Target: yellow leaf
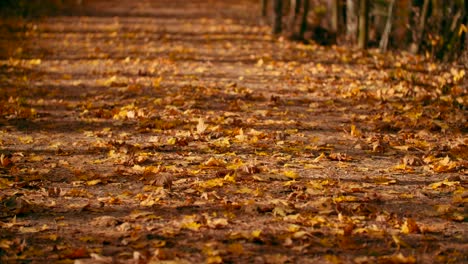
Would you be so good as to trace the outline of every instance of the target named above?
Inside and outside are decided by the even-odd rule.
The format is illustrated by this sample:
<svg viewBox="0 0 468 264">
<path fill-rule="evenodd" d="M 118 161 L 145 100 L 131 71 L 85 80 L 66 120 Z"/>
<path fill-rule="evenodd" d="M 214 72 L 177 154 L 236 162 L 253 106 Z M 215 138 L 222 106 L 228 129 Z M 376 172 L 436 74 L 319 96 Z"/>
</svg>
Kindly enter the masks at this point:
<svg viewBox="0 0 468 264">
<path fill-rule="evenodd" d="M 393 241 L 394 241 L 398 248 L 400 248 L 400 246 L 406 247 L 410 247 L 409 245 L 398 236 L 394 234 L 392 236 Z"/>
<path fill-rule="evenodd" d="M 250 194 L 254 192 L 254 190 L 246 187 L 242 187 L 242 188 L 236 191 L 236 193 L 241 194 Z"/>
<path fill-rule="evenodd" d="M 212 228 L 219 228 L 226 227 L 228 224 L 228 220 L 224 218 L 215 218 L 211 220 L 209 220 L 207 221 L 207 225 Z"/>
<path fill-rule="evenodd" d="M 299 239 L 307 235 L 308 235 L 308 233 L 304 231 L 297 231 L 299 232 L 294 232 L 292 235 L 293 238 L 298 239 Z"/>
<path fill-rule="evenodd" d="M 30 65 L 40 65 L 42 63 L 41 59 L 31 59 L 29 62 Z"/>
<path fill-rule="evenodd" d="M 376 184 L 385 185 L 396 184 L 397 182 L 396 180 L 389 177 L 384 176 L 380 176 L 376 178 L 375 177 L 374 181 Z"/>
<path fill-rule="evenodd" d="M 315 158 L 312 162 L 315 163 L 319 162 L 325 158 L 326 158 L 326 157 L 325 153 L 322 152 L 319 156 Z"/>
<path fill-rule="evenodd" d="M 293 180 L 288 181 L 283 184 L 283 186 L 291 186 L 296 183 L 297 183 L 297 181 L 293 179 Z"/>
<path fill-rule="evenodd" d="M 295 224 L 290 224 L 288 227 L 288 231 L 291 232 L 296 232 L 300 230 L 300 226 Z"/>
<path fill-rule="evenodd" d="M 288 215 L 284 217 L 283 216 L 283 221 L 288 222 L 295 222 L 299 221 L 299 220 L 301 216 L 300 214 L 291 214 L 293 215 Z"/>
<path fill-rule="evenodd" d="M 235 183 L 236 182 L 236 178 L 235 175 L 231 175 L 229 174 L 225 176 L 224 179 L 227 183 L 228 182 Z"/>
<path fill-rule="evenodd" d="M 201 181 L 198 185 L 203 188 L 209 188 L 218 187 L 222 187 L 224 184 L 224 179 L 222 178 L 217 178 L 209 180 L 202 182 Z"/>
<path fill-rule="evenodd" d="M 229 148 L 231 144 L 230 143 L 229 138 L 225 137 L 221 137 L 223 138 L 220 138 L 212 142 L 212 144 L 218 147 L 223 148 Z"/>
<path fill-rule="evenodd" d="M 182 228 L 188 229 L 194 231 L 198 231 L 201 226 L 201 224 L 193 221 L 191 222 L 189 222 L 183 223 Z"/>
<path fill-rule="evenodd" d="M 468 26 L 463 24 L 461 24 L 460 27 L 458 34 L 460 36 L 464 33 L 468 33 Z"/>
<path fill-rule="evenodd" d="M 34 140 L 33 139 L 31 136 L 27 136 L 21 137 L 21 136 L 17 138 L 22 142 L 20 143 L 27 144 L 33 143 Z"/>
<path fill-rule="evenodd" d="M 325 259 L 329 262 L 334 264 L 338 264 L 343 263 L 339 257 L 334 255 L 325 255 Z"/>
<path fill-rule="evenodd" d="M 139 173 L 143 173 L 147 171 L 145 170 L 148 168 L 138 165 L 134 165 L 133 167 L 132 165 L 132 170 Z"/>
<path fill-rule="evenodd" d="M 91 180 L 86 182 L 87 185 L 89 186 L 93 186 L 98 184 L 102 182 L 100 179 L 94 179 L 96 180 Z"/>
<path fill-rule="evenodd" d="M 396 165 L 392 167 L 393 170 L 409 172 L 409 173 L 414 172 L 414 169 L 410 167 L 403 163 Z"/>
<path fill-rule="evenodd" d="M 45 159 L 45 156 L 36 155 L 32 154 L 29 159 L 31 161 L 37 162 L 41 161 Z"/>
<path fill-rule="evenodd" d="M 452 73 L 454 82 L 458 82 L 458 81 L 463 79 L 465 75 L 465 73 L 464 69 L 462 69 L 458 71 L 457 69 L 453 68 L 451 70 L 451 75 Z"/>
<path fill-rule="evenodd" d="M 21 226 L 18 231 L 21 233 L 34 233 L 44 231 L 49 229 L 50 228 L 46 225 L 44 225 L 40 227 L 27 227 Z"/>
<path fill-rule="evenodd" d="M 443 181 L 434 183 L 429 185 L 432 189 L 436 189 L 445 187 L 456 186 L 460 185 L 460 182 L 458 181 L 450 181 L 447 179 L 446 179 Z"/>
<path fill-rule="evenodd" d="M 356 137 L 360 137 L 362 134 L 362 132 L 358 129 L 357 128 L 353 123 L 351 126 L 351 133 L 350 131 L 351 136 Z"/>
<path fill-rule="evenodd" d="M 214 264 L 223 263 L 223 261 L 221 257 L 219 256 L 210 256 L 206 259 L 206 263 L 209 264 Z"/>
<path fill-rule="evenodd" d="M 414 198 L 414 194 L 408 193 L 402 193 L 404 194 L 400 194 L 399 197 L 405 199 L 412 199 Z"/>
<path fill-rule="evenodd" d="M 284 207 L 280 206 L 278 206 L 274 208 L 272 212 L 274 216 L 279 216 L 283 217 L 287 215 L 287 213 Z"/>
<path fill-rule="evenodd" d="M 154 248 L 161 248 L 165 246 L 166 246 L 166 241 L 162 240 L 153 240 L 152 239 L 151 244 Z"/>
<path fill-rule="evenodd" d="M 11 240 L 3 239 L 1 240 L 0 241 L 0 248 L 5 250 L 10 249 L 10 245 L 11 246 L 15 243 Z"/>
<path fill-rule="evenodd" d="M 162 77 L 158 77 L 158 78 L 153 79 L 153 87 L 155 88 L 159 88 L 162 80 L 164 79 Z"/>
<path fill-rule="evenodd" d="M 378 263 L 384 263 L 403 264 L 411 264 L 416 263 L 416 258 L 412 256 L 405 257 L 402 253 L 398 253 L 398 254 L 390 256 L 385 256 L 379 257 L 379 259 Z M 407 243 L 405 247 L 409 246 L 407 245 Z"/>
<path fill-rule="evenodd" d="M 420 232 L 419 226 L 417 224 L 413 219 L 409 218 L 408 219 L 407 218 L 401 228 L 401 231 L 403 234 L 418 233 Z"/>
<path fill-rule="evenodd" d="M 409 145 L 402 145 L 400 146 L 393 146 L 393 148 L 403 151 L 408 151 L 410 147 Z"/>
<path fill-rule="evenodd" d="M 253 238 L 260 238 L 261 232 L 263 231 L 259 230 L 255 230 L 251 232 L 252 239 Z"/>
<path fill-rule="evenodd" d="M 292 179 L 296 179 L 298 178 L 298 174 L 297 172 L 292 170 L 287 170 L 289 171 L 284 171 L 284 175 L 289 178 Z"/>
<path fill-rule="evenodd" d="M 169 138 L 168 138 L 166 143 L 169 145 L 175 145 L 177 142 L 177 138 L 173 137 Z"/>
<path fill-rule="evenodd" d="M 196 127 L 198 135 L 199 134 L 203 134 L 206 130 L 208 127 L 205 123 L 203 119 L 201 117 L 198 121 L 197 127 Z"/>
<path fill-rule="evenodd" d="M 341 196 L 336 197 L 332 200 L 336 203 L 343 202 L 353 202 L 358 200 L 357 197 L 353 196 L 345 195 L 341 195 Z"/>
<path fill-rule="evenodd" d="M 226 168 L 230 170 L 236 170 L 241 168 L 246 164 L 240 159 L 236 159 L 234 163 L 227 165 Z"/>
<path fill-rule="evenodd" d="M 435 172 L 451 172 L 456 170 L 458 165 L 457 162 L 451 161 L 449 157 L 447 156 L 443 159 L 433 163 L 431 167 Z"/>
<path fill-rule="evenodd" d="M 259 59 L 256 64 L 257 67 L 261 67 L 264 63 L 263 59 Z"/>
<path fill-rule="evenodd" d="M 214 158 L 215 157 L 212 157 L 208 159 L 203 165 L 207 166 L 208 167 L 222 167 L 226 165 L 226 162 L 222 160 Z"/>
</svg>

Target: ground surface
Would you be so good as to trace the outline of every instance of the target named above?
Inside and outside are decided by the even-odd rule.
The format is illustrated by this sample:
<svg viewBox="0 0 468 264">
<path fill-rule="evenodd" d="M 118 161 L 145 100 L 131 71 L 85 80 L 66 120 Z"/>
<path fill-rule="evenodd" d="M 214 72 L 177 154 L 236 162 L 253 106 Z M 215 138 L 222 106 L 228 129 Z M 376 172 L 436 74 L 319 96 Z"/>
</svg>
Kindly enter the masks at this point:
<svg viewBox="0 0 468 264">
<path fill-rule="evenodd" d="M 406 54 L 380 54 L 372 50 L 367 53 L 344 47 L 328 48 L 291 42 L 269 36 L 269 29 L 258 22 L 259 7 L 246 1 L 127 0 L 123 1 L 92 1 L 80 9 L 81 16 L 54 16 L 31 22 L 2 20 L 0 75 L 0 263 L 7 263 L 327 263 L 464 263 L 468 261 L 466 210 L 467 194 L 467 92 L 462 69 L 434 63 Z"/>
</svg>

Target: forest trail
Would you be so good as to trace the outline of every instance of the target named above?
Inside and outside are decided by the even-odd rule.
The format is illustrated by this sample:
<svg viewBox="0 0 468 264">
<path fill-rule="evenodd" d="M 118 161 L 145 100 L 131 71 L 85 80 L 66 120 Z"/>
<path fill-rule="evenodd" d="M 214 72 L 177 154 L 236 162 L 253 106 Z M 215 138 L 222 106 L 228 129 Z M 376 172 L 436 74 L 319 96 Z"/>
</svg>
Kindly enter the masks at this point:
<svg viewBox="0 0 468 264">
<path fill-rule="evenodd" d="M 407 54 L 357 50 L 349 47 L 325 47 L 301 44 L 270 36 L 268 27 L 260 25 L 258 0 L 187 0 L 91 1 L 79 10 L 80 16 L 51 16 L 37 21 L 19 24 L 3 20 L 0 30 L 0 84 L 0 263 L 161 263 L 325 263 L 466 263 L 468 259 L 466 218 L 468 150 L 467 125 L 467 90 L 463 70 Z"/>
</svg>

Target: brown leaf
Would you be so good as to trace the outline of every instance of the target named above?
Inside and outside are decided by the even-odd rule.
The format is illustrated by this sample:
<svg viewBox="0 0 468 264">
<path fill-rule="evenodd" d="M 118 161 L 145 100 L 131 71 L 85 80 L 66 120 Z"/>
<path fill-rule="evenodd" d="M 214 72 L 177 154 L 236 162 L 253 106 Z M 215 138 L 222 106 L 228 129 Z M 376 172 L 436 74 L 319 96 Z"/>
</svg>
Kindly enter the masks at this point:
<svg viewBox="0 0 468 264">
<path fill-rule="evenodd" d="M 401 228 L 401 232 L 405 234 L 416 233 L 420 233 L 420 229 L 418 225 L 414 219 L 408 218 L 408 220 L 407 218 Z"/>
<path fill-rule="evenodd" d="M 423 163 L 422 159 L 416 156 L 412 155 L 405 155 L 402 162 L 404 165 L 415 166 L 422 166 L 423 164 Z"/>
<path fill-rule="evenodd" d="M 168 173 L 162 173 L 158 175 L 156 180 L 155 183 L 157 186 L 161 186 L 166 189 L 170 190 L 172 189 L 173 179 L 173 175 Z"/>
<path fill-rule="evenodd" d="M 73 250 L 69 253 L 63 256 L 64 258 L 75 259 L 86 257 L 88 255 L 88 251 L 84 248 L 79 248 L 77 249 L 71 249 Z"/>
<path fill-rule="evenodd" d="M 13 155 L 9 154 L 6 155 L 2 153 L 0 156 L 0 166 L 5 167 L 7 167 L 13 164 L 12 159 L 11 161 L 12 156 Z"/>
<path fill-rule="evenodd" d="M 201 135 L 205 133 L 205 132 L 208 127 L 205 123 L 203 119 L 201 117 L 198 121 L 197 128 L 196 126 L 197 130 L 197 133 Z"/>
<path fill-rule="evenodd" d="M 4 199 L 2 199 L 0 205 L 0 212 L 1 214 L 5 214 L 9 216 L 12 215 L 24 214 L 28 213 L 32 211 L 32 204 L 21 196 L 22 195 L 14 195 Z"/>
<path fill-rule="evenodd" d="M 352 161 L 353 159 L 351 157 L 344 153 L 340 153 L 336 152 L 338 153 L 330 153 L 328 157 L 330 160 L 337 161 Z"/>
<path fill-rule="evenodd" d="M 102 217 L 97 217 L 93 219 L 90 223 L 92 225 L 100 227 L 113 227 L 117 225 L 118 223 L 118 219 L 112 216 L 100 216 Z"/>
</svg>

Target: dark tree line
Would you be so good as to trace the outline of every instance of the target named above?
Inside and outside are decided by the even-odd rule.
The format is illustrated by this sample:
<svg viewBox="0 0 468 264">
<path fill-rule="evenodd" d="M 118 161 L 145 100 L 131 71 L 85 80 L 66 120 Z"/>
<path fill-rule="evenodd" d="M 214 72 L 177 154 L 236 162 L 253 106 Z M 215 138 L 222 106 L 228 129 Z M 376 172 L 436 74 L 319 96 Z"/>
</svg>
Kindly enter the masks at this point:
<svg viewBox="0 0 468 264">
<path fill-rule="evenodd" d="M 84 0 L 0 0 L 0 17 L 15 17 L 32 18 L 39 17 L 45 15 L 50 15 L 68 13 L 73 13 L 77 8 L 81 6 Z"/>
<path fill-rule="evenodd" d="M 270 21 L 273 34 L 285 33 L 290 38 L 300 40 L 311 39 L 322 44 L 344 43 L 353 44 L 363 49 L 372 46 L 378 46 L 383 52 L 390 48 L 408 50 L 414 53 L 421 53 L 439 59 L 446 60 L 463 59 L 467 60 L 468 37 L 468 0 L 453 0 L 449 1 L 439 0 L 285 0 L 261 0 L 262 12 L 262 17 Z"/>
</svg>

